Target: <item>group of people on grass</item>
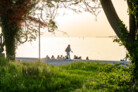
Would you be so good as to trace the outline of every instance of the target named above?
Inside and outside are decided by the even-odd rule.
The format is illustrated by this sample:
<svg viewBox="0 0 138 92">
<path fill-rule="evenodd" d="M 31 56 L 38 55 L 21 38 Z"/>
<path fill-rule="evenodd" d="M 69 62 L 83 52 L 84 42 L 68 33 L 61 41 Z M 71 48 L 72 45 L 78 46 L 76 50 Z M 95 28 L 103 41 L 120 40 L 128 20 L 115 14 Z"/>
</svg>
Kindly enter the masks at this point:
<svg viewBox="0 0 138 92">
<path fill-rule="evenodd" d="M 66 54 L 65 58 L 63 55 L 58 55 L 57 58 L 54 57 L 54 55 L 50 56 L 52 57 L 50 58 L 47 54 L 46 59 L 58 59 L 57 60 L 61 59 L 65 59 L 66 61 L 66 59 L 71 60 L 70 56 L 70 52 L 74 53 L 73 52 L 71 49 L 70 43 L 65 50 Z M 82 59 L 81 56 L 74 55 L 74 59 Z M 88 56 L 87 58 L 86 56 L 86 60 L 89 60 Z"/>
<path fill-rule="evenodd" d="M 66 58 L 62 55 L 58 55 L 57 58 L 53 56 L 55 55 L 50 56 L 52 57 L 50 58 L 47 54 L 46 59 L 65 59 Z"/>
<path fill-rule="evenodd" d="M 57 58 L 54 57 L 54 55 L 50 56 L 52 57 L 50 58 L 47 54 L 46 59 L 68 59 L 70 60 L 70 52 L 74 53 L 73 52 L 71 49 L 70 44 L 69 44 L 65 50 L 66 54 L 68 54 L 64 57 L 63 55 L 58 55 Z"/>
</svg>

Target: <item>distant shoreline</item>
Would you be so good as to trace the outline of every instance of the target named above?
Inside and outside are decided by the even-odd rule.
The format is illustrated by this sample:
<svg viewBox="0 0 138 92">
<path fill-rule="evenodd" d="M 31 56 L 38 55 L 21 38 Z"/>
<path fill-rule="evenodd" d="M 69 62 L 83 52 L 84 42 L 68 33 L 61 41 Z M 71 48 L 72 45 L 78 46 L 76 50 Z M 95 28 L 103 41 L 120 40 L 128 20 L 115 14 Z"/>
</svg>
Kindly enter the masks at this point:
<svg viewBox="0 0 138 92">
<path fill-rule="evenodd" d="M 59 59 L 51 59 L 41 58 L 41 61 L 46 63 L 49 64 L 56 66 L 61 65 L 69 64 L 69 63 L 81 61 L 86 62 L 95 62 L 108 63 L 121 63 L 128 64 L 131 62 L 125 61 L 121 61 L 107 60 L 90 60 L 76 59 L 69 60 Z M 32 61 L 39 61 L 39 59 L 37 58 L 33 58 L 29 57 L 31 58 L 21 57 L 16 57 L 16 60 L 25 61 L 29 61 L 27 62 Z"/>
</svg>

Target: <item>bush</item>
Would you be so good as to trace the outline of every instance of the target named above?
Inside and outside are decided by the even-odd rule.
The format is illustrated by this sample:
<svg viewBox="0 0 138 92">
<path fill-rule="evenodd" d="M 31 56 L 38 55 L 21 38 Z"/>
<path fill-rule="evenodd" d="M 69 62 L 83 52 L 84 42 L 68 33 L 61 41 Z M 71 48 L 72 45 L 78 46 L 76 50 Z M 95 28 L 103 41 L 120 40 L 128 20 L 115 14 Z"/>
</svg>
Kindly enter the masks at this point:
<svg viewBox="0 0 138 92">
<path fill-rule="evenodd" d="M 91 87 L 95 89 L 102 89 L 108 92 L 113 91 L 119 91 L 124 92 L 128 91 L 126 92 L 130 91 L 130 92 L 132 91 L 131 86 L 131 73 L 130 68 L 118 63 L 119 64 L 110 65 L 112 64 L 106 64 L 101 67 L 100 68 L 99 70 L 100 72 L 97 77 L 98 77 L 96 81 L 90 83 Z"/>
<path fill-rule="evenodd" d="M 8 60 L 4 58 L 1 58 L 0 56 L 0 66 L 3 66 L 7 64 Z"/>
</svg>

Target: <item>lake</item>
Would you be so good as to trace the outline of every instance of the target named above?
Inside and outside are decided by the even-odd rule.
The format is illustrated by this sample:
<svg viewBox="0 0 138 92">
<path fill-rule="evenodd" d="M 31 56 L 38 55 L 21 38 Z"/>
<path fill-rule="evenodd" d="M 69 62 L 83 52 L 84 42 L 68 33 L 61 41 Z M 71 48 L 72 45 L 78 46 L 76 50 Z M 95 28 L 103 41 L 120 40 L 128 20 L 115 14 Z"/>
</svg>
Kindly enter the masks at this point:
<svg viewBox="0 0 138 92">
<path fill-rule="evenodd" d="M 88 55 L 89 59 L 100 60 L 119 60 L 124 58 L 126 54 L 126 51 L 124 47 L 123 46 L 119 46 L 119 44 L 115 42 L 113 42 L 113 38 L 106 38 L 102 37 L 98 38 L 95 37 L 91 38 L 82 38 L 84 37 L 77 38 L 65 37 L 67 38 L 59 37 L 41 37 L 41 58 L 46 57 L 46 55 L 47 55 L 51 57 L 53 54 L 56 58 L 58 56 L 56 55 L 61 55 L 66 56 L 65 49 L 69 43 L 71 46 L 71 50 L 72 48 L 73 53 L 71 53 L 71 58 L 75 57 L 73 56 L 75 55 L 83 57 L 81 58 L 85 60 Z M 38 57 L 38 49 L 39 51 L 38 44 L 38 38 L 37 40 L 30 43 L 31 42 L 28 42 L 19 46 L 18 47 L 16 51 L 16 57 Z"/>
</svg>

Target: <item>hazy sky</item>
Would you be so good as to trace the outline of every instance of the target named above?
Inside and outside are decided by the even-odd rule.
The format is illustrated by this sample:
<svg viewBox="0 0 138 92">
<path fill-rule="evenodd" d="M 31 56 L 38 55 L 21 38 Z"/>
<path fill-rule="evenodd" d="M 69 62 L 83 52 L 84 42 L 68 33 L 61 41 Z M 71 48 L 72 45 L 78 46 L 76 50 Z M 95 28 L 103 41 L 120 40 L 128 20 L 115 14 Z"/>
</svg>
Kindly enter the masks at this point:
<svg viewBox="0 0 138 92">
<path fill-rule="evenodd" d="M 105 15 L 103 10 L 101 8 L 101 11 L 97 18 L 97 20 L 96 22 L 96 17 L 93 15 L 89 13 L 85 13 L 79 14 L 73 13 L 72 11 L 66 10 L 66 11 L 64 10 L 66 14 L 67 15 L 58 16 L 56 20 L 59 28 L 59 30 L 66 32 L 70 35 L 68 36 L 79 37 L 87 37 L 104 36 L 114 36 L 115 34 L 113 30 L 108 22 L 108 21 Z M 128 20 L 127 5 L 126 1 L 122 0 L 112 0 L 114 5 L 115 5 L 115 7 L 119 16 L 124 22 L 128 27 Z M 63 34 L 59 32 L 56 32 L 56 36 L 63 36 Z M 45 32 L 46 36 L 49 36 L 50 33 Z"/>
</svg>

